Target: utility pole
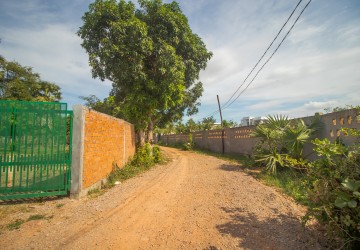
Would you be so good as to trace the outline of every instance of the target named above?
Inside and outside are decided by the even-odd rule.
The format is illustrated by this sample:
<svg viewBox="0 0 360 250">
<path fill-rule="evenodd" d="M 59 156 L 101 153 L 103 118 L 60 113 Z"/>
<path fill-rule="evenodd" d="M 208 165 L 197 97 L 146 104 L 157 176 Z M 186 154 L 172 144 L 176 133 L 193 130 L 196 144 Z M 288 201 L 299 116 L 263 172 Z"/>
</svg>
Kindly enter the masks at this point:
<svg viewBox="0 0 360 250">
<path fill-rule="evenodd" d="M 224 144 L 224 130 L 223 123 L 222 114 L 219 98 L 218 94 L 217 97 L 217 98 L 219 109 L 220 117 L 221 121 L 222 135 L 221 134 L 222 142 L 222 153 L 223 155 L 225 151 Z"/>
</svg>

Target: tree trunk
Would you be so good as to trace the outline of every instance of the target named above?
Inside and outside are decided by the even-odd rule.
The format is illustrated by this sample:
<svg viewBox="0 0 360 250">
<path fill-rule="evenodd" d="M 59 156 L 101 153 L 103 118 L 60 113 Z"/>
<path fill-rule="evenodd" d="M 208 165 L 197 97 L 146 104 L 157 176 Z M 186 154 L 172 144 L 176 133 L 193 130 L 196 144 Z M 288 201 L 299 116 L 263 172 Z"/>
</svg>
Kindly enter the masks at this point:
<svg viewBox="0 0 360 250">
<path fill-rule="evenodd" d="M 145 140 L 151 144 L 153 144 L 153 125 L 154 123 L 152 119 L 150 117 L 149 120 L 147 131 L 147 140 Z"/>
<path fill-rule="evenodd" d="M 138 141 L 138 145 L 141 147 L 145 145 L 145 133 L 143 129 L 139 129 L 139 131 L 137 133 Z"/>
</svg>

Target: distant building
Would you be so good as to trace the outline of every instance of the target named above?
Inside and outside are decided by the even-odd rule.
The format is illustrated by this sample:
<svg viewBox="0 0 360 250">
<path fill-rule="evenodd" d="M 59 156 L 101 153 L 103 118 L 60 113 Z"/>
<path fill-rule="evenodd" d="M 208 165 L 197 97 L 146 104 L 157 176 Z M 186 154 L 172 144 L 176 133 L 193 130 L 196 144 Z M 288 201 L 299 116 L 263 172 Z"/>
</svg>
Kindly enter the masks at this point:
<svg viewBox="0 0 360 250">
<path fill-rule="evenodd" d="M 241 121 L 240 126 L 248 126 L 253 125 L 252 122 L 253 117 L 243 117 Z"/>
<path fill-rule="evenodd" d="M 267 118 L 262 116 L 258 117 L 253 118 L 253 121 L 252 125 L 257 125 L 262 123 L 267 120 Z"/>
<path fill-rule="evenodd" d="M 257 125 L 262 123 L 267 120 L 267 118 L 262 116 L 258 117 L 243 117 L 241 120 L 240 126 L 246 126 Z"/>
<path fill-rule="evenodd" d="M 211 129 L 220 129 L 221 127 L 221 123 L 219 122 L 215 122 L 211 127 Z"/>
</svg>

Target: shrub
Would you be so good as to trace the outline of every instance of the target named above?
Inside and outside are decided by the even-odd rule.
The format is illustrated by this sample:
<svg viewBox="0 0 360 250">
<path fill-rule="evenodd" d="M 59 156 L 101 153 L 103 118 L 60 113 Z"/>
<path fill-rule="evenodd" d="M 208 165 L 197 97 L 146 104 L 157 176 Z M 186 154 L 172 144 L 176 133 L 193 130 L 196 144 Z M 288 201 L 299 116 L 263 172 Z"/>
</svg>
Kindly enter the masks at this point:
<svg viewBox="0 0 360 250">
<path fill-rule="evenodd" d="M 148 143 L 147 143 L 142 147 L 138 148 L 136 153 L 130 164 L 136 166 L 141 166 L 147 168 L 161 161 L 161 155 L 160 148 L 157 146 L 152 146 Z"/>
<path fill-rule="evenodd" d="M 163 159 L 160 148 L 157 146 L 151 146 L 148 142 L 142 147 L 138 148 L 136 153 L 131 161 L 122 168 L 118 168 L 117 164 L 114 164 L 113 169 L 111 173 L 108 178 L 108 182 L 106 186 L 109 187 L 113 186 L 116 181 L 122 181 L 130 178 L 135 176 L 140 173 L 150 168 L 154 165 L 163 161 Z"/>
<path fill-rule="evenodd" d="M 193 138 L 192 134 L 189 134 L 188 137 L 188 141 L 182 144 L 182 148 L 183 150 L 187 150 L 188 151 L 193 149 L 195 145 L 194 144 Z"/>
<path fill-rule="evenodd" d="M 291 167 L 299 169 L 306 169 L 307 161 L 302 159 L 302 152 L 304 144 L 308 141 L 316 130 L 319 120 L 314 120 L 311 125 L 306 125 L 301 119 L 289 120 L 287 116 L 278 115 L 274 116 L 268 116 L 266 121 L 262 124 L 257 125 L 252 135 L 259 138 L 261 140 L 254 149 L 255 153 L 256 161 L 261 163 L 265 166 L 267 170 L 275 174 L 277 167 Z"/>
<path fill-rule="evenodd" d="M 308 218 L 315 217 L 321 224 L 326 225 L 328 231 L 328 235 L 333 241 L 336 247 L 351 249 L 360 248 L 360 163 L 360 148 L 357 144 L 350 147 L 346 147 L 338 143 L 332 143 L 327 139 L 322 140 L 316 139 L 313 142 L 316 146 L 315 150 L 321 158 L 312 163 L 308 173 L 310 210 L 307 215 Z"/>
</svg>

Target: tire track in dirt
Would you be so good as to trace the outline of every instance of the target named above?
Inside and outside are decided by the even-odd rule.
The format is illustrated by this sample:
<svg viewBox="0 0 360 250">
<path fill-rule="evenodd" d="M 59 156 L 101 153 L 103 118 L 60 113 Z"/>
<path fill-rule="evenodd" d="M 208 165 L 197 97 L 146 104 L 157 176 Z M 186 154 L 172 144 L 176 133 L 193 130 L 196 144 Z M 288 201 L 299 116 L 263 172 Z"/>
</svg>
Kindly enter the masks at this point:
<svg viewBox="0 0 360 250">
<path fill-rule="evenodd" d="M 166 165 L 159 166 L 110 190 L 105 194 L 93 200 L 84 200 L 66 205 L 62 211 L 67 221 L 58 216 L 45 225 L 36 225 L 32 228 L 28 227 L 16 232 L 9 232 L 0 241 L 1 249 L 317 249 L 321 248 L 312 230 L 302 227 L 299 219 L 305 212 L 305 208 L 296 204 L 290 199 L 280 194 L 273 189 L 262 184 L 244 172 L 235 164 L 209 156 L 168 148 L 161 149 L 173 159 Z"/>
<path fill-rule="evenodd" d="M 171 149 L 170 150 L 173 160 L 165 171 L 155 179 L 152 180 L 135 192 L 121 205 L 101 215 L 95 220 L 82 228 L 79 229 L 77 233 L 66 239 L 60 248 L 78 248 L 76 242 L 87 237 L 95 237 L 92 235 L 102 232 L 104 227 L 108 230 L 116 230 L 120 224 L 128 230 L 126 231 L 134 231 L 135 228 L 147 223 L 149 218 L 153 216 L 145 215 L 136 215 L 139 213 L 146 213 L 146 211 L 157 212 L 155 213 L 161 212 L 162 206 L 164 202 L 161 196 L 167 196 L 168 201 L 176 195 L 177 188 L 186 177 L 188 170 L 185 166 L 187 166 L 187 158 L 175 150 Z M 107 236 L 103 240 L 99 240 L 94 244 L 103 246 L 108 244 L 111 237 Z M 126 236 L 127 245 L 129 246 L 132 241 L 131 239 L 138 236 Z M 164 191 L 164 187 L 169 187 L 170 191 Z M 110 226 L 106 223 L 111 223 Z M 118 235 L 112 235 L 116 237 Z"/>
</svg>

